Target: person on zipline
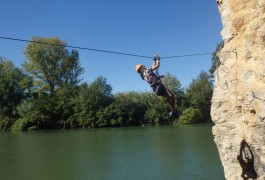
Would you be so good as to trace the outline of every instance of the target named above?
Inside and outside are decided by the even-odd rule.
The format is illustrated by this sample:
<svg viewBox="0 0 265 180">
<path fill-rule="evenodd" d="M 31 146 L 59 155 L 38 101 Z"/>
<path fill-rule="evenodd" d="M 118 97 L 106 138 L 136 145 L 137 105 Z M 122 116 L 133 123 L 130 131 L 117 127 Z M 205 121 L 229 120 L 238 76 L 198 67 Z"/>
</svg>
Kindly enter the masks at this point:
<svg viewBox="0 0 265 180">
<path fill-rule="evenodd" d="M 163 85 L 160 78 L 164 77 L 158 74 L 158 69 L 160 66 L 160 57 L 157 55 L 155 55 L 153 59 L 153 63 L 151 68 L 147 68 L 142 64 L 140 64 L 136 65 L 135 69 L 137 73 L 139 73 L 142 79 L 149 83 L 151 88 L 152 88 L 154 93 L 159 96 L 165 97 L 166 98 L 168 103 L 170 106 L 171 110 L 170 114 L 171 116 L 175 115 L 175 108 L 176 98 L 173 92 L 167 88 Z M 156 70 L 156 74 L 152 71 Z"/>
</svg>

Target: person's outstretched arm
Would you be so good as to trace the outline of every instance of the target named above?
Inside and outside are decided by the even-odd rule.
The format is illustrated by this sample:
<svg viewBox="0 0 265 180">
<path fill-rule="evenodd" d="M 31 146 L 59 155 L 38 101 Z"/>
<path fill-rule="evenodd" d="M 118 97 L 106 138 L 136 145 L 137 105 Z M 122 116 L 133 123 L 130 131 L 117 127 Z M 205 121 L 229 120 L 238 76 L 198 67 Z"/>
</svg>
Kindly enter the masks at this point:
<svg viewBox="0 0 265 180">
<path fill-rule="evenodd" d="M 160 66 L 160 60 L 158 59 L 154 59 L 151 69 L 153 71 L 159 68 Z"/>
</svg>

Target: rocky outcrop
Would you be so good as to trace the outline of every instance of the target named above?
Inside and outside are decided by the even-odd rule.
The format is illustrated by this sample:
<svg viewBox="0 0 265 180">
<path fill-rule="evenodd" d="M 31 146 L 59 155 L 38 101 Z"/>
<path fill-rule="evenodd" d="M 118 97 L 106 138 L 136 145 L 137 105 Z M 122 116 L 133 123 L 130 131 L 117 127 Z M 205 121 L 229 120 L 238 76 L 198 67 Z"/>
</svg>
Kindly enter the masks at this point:
<svg viewBox="0 0 265 180">
<path fill-rule="evenodd" d="M 221 64 L 215 72 L 215 85 L 212 100 L 211 115 L 214 122 L 213 133 L 214 137 L 224 169 L 226 179 L 241 179 L 248 177 L 251 179 L 265 179 L 265 0 L 216 0 L 223 24 L 223 29 L 221 32 L 224 42 L 224 47 L 220 50 L 218 54 Z"/>
</svg>

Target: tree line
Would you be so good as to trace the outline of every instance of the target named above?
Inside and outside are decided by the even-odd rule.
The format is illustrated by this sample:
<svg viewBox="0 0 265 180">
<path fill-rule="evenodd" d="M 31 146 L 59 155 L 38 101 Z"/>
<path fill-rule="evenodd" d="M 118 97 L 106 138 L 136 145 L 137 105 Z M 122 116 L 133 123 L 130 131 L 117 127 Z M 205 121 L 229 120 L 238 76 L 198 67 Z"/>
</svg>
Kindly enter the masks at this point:
<svg viewBox="0 0 265 180">
<path fill-rule="evenodd" d="M 172 117 L 168 114 L 169 108 L 164 99 L 155 95 L 151 92 L 135 92 L 135 91 L 113 94 L 111 85 L 107 83 L 107 78 L 102 76 L 97 77 L 92 83 L 82 82 L 81 75 L 85 70 L 80 66 L 79 53 L 77 50 L 69 50 L 65 47 L 66 42 L 56 37 L 48 38 L 36 37 L 32 37 L 32 41 L 42 43 L 28 43 L 24 52 L 26 59 L 21 68 L 15 67 L 11 61 L 0 56 L 0 127 L 1 131 L 20 131 L 40 129 L 45 129 L 103 127 L 130 126 L 165 124 L 179 123 L 184 124 L 204 122 L 211 122 L 210 111 L 211 100 L 213 89 L 213 85 L 211 74 L 203 71 L 190 84 L 185 90 L 176 76 L 167 73 L 163 79 L 163 83 L 173 91 L 177 97 L 177 106 L 178 117 Z M 216 61 L 216 57 L 213 56 L 212 61 Z M 217 68 L 212 66 L 211 71 L 215 68 Z"/>
</svg>

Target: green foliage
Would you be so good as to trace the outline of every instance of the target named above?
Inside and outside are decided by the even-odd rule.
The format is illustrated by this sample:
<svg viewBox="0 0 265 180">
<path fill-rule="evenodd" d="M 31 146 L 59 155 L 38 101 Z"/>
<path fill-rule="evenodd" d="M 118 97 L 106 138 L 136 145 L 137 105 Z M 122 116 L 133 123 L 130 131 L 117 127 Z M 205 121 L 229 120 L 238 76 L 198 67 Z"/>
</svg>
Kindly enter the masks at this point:
<svg viewBox="0 0 265 180">
<path fill-rule="evenodd" d="M 131 92 L 121 93 L 117 94 L 114 98 L 114 102 L 109 106 L 105 107 L 106 108 L 100 110 L 97 115 L 98 117 L 98 122 L 99 126 L 138 126 L 144 124 L 150 123 L 154 125 L 159 124 L 168 124 L 172 122 L 172 118 L 169 115 L 169 111 L 170 109 L 164 98 L 157 96 L 151 93 Z"/>
<path fill-rule="evenodd" d="M 185 109 L 183 112 L 183 113 L 180 117 L 178 122 L 176 123 L 181 124 L 190 124 L 199 123 L 204 121 L 202 114 L 199 109 L 190 107 L 190 108 Z"/>
<path fill-rule="evenodd" d="M 0 115 L 0 128 L 1 128 L 0 130 L 2 131 L 6 131 L 10 130 L 11 127 L 16 120 L 16 118 L 12 116 L 9 116 L 11 117 L 1 114 Z"/>
<path fill-rule="evenodd" d="M 57 90 L 56 91 L 54 95 L 55 107 L 55 113 L 58 118 L 58 120 L 57 124 L 59 128 L 66 128 L 64 129 L 70 128 L 74 128 L 78 127 L 78 121 L 77 121 L 74 113 L 74 109 L 76 105 L 75 102 L 75 97 L 77 97 L 78 93 L 78 88 L 70 85 L 64 85 L 64 86 L 60 88 Z"/>
<path fill-rule="evenodd" d="M 223 40 L 222 42 L 221 42 L 217 45 L 216 49 L 213 53 L 212 56 L 212 60 L 211 58 L 212 62 L 211 67 L 209 70 L 210 73 L 213 78 L 213 75 L 215 71 L 220 65 L 221 63 L 218 56 L 217 55 L 218 52 L 223 48 L 224 44 Z"/>
<path fill-rule="evenodd" d="M 75 98 L 78 94 L 77 89 L 78 84 L 80 81 L 79 77 L 83 71 L 79 63 L 79 56 L 78 51 L 72 49 L 71 54 L 65 47 L 65 42 L 60 40 L 57 38 L 49 38 L 33 37 L 32 41 L 43 43 L 34 43 L 32 42 L 27 45 L 25 53 L 28 61 L 23 64 L 24 69 L 28 74 L 27 79 L 21 82 L 21 87 L 27 87 L 27 91 L 24 91 L 24 95 L 28 93 L 28 97 L 18 106 L 19 118 L 12 127 L 12 130 L 43 129 L 76 127 L 79 125 L 75 117 L 74 111 L 74 107 L 77 106 L 74 102 Z M 50 45 L 55 44 L 57 45 Z"/>
<path fill-rule="evenodd" d="M 21 69 L 15 67 L 12 62 L 0 57 L 0 130 L 9 130 L 11 126 L 15 121 L 17 119 L 18 115 L 16 111 L 16 107 L 24 96 L 24 92 L 26 87 L 26 82 L 27 77 L 26 76 L 22 71 Z"/>
<path fill-rule="evenodd" d="M 155 97 L 152 98 L 152 104 L 148 109 L 145 115 L 145 118 L 149 120 L 151 124 L 155 125 L 158 124 L 168 124 L 172 122 L 172 119 L 169 114 L 170 110 L 170 109 L 167 103 L 164 98 L 155 96 Z"/>
<path fill-rule="evenodd" d="M 166 73 L 162 81 L 163 81 L 163 84 L 169 89 L 176 94 L 180 94 L 183 93 L 183 87 L 182 89 L 180 81 L 177 78 L 176 76 L 169 74 L 171 73 Z"/>
<path fill-rule="evenodd" d="M 186 96 L 188 101 L 190 105 L 190 107 L 192 107 L 199 110 L 201 113 L 205 121 L 210 121 L 211 119 L 210 114 L 211 100 L 213 91 L 213 87 L 212 82 L 210 78 L 210 75 L 203 71 L 202 71 L 197 78 L 192 80 L 191 84 L 189 86 L 186 91 Z"/>
<path fill-rule="evenodd" d="M 85 83 L 81 85 L 79 90 L 78 95 L 75 101 L 76 105 L 75 108 L 75 113 L 80 126 L 85 127 L 98 127 L 98 119 L 97 114 L 100 109 L 104 108 L 112 103 L 113 100 L 112 89 L 111 85 L 107 84 L 107 79 L 101 76 L 89 85 Z"/>
<path fill-rule="evenodd" d="M 35 129 L 51 129 L 56 128 L 56 119 L 57 119 L 54 113 L 55 106 L 54 101 L 52 98 L 48 97 L 42 97 L 42 98 L 34 100 L 24 100 L 17 108 L 20 115 L 20 118 L 16 121 L 12 127 L 12 131 Z"/>
<path fill-rule="evenodd" d="M 117 117 L 115 113 L 115 106 L 112 104 L 104 108 L 99 110 L 97 113 L 98 120 L 97 123 L 99 127 L 105 127 L 118 126 L 121 124 L 116 121 L 117 119 Z"/>
<path fill-rule="evenodd" d="M 35 91 L 40 92 L 44 92 L 49 94 L 53 94 L 55 90 L 62 86 L 66 84 L 77 85 L 78 82 L 80 82 L 79 76 L 83 71 L 79 64 L 79 56 L 78 51 L 74 50 L 73 49 L 71 53 L 65 48 L 66 42 L 62 41 L 56 37 L 54 38 L 49 38 L 33 37 L 31 40 L 35 42 L 43 42 L 41 43 L 29 43 L 26 48 L 25 55 L 29 61 L 23 64 L 25 70 L 34 80 L 34 87 Z M 55 44 L 57 45 L 50 45 Z"/>
<path fill-rule="evenodd" d="M 130 92 L 128 93 L 121 93 L 117 95 L 116 94 L 114 105 L 115 106 L 115 110 L 116 120 L 111 120 L 113 121 L 115 125 L 125 126 L 130 125 L 139 125 L 143 123 L 144 121 L 144 115 L 147 109 L 146 101 L 145 100 L 146 98 L 144 94 L 135 92 Z"/>
</svg>

